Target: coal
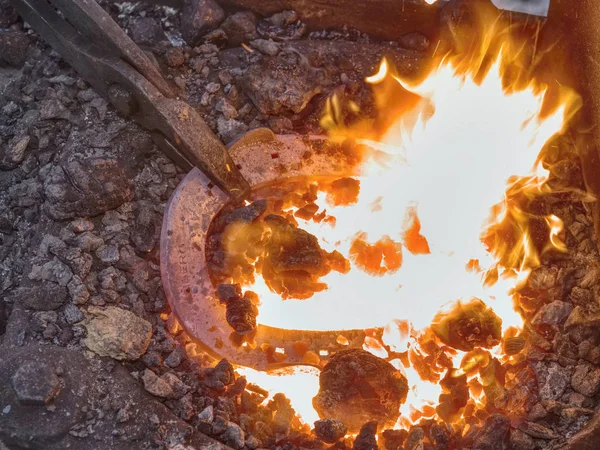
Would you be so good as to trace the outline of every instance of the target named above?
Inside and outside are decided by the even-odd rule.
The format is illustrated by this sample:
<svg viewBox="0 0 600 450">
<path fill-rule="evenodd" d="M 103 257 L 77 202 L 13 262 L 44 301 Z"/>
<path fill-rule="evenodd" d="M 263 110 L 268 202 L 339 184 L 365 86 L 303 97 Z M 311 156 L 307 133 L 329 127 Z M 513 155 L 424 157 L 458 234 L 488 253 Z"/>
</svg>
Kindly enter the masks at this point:
<svg viewBox="0 0 600 450">
<path fill-rule="evenodd" d="M 241 334 L 246 334 L 255 330 L 257 326 L 256 319 L 258 315 L 258 308 L 248 297 L 231 300 L 226 304 L 226 318 L 227 322 L 236 333 Z"/>
<path fill-rule="evenodd" d="M 239 284 L 219 284 L 217 287 L 217 295 L 219 299 L 222 304 L 226 304 L 231 301 L 239 300 L 242 296 L 241 288 Z"/>
<path fill-rule="evenodd" d="M 206 386 L 217 391 L 224 391 L 226 387 L 234 383 L 235 379 L 235 374 L 233 366 L 225 359 L 222 359 L 214 368 L 210 368 L 205 371 L 203 381 Z"/>
<path fill-rule="evenodd" d="M 228 17 L 221 26 L 228 38 L 228 42 L 230 46 L 238 46 L 243 43 L 246 43 L 258 37 L 256 30 L 256 17 L 252 12 L 246 11 L 236 13 Z"/>
<path fill-rule="evenodd" d="M 371 421 L 366 423 L 361 427 L 360 431 L 355 440 L 353 446 L 353 450 L 377 450 L 378 448 L 376 437 L 377 431 L 377 425 L 378 425 L 376 421 Z"/>
<path fill-rule="evenodd" d="M 336 353 L 328 362 L 321 373 L 319 382 L 320 388 L 317 396 L 313 398 L 313 405 L 320 417 L 338 419 L 345 424 L 350 432 L 357 432 L 366 421 L 375 420 L 381 424 L 394 424 L 398 417 L 400 405 L 405 401 L 408 390 L 407 379 L 389 363 L 363 350 L 357 349 L 350 349 Z"/>
<path fill-rule="evenodd" d="M 477 347 L 491 348 L 500 343 L 502 320 L 478 298 L 474 298 L 466 303 L 457 302 L 450 312 L 438 314 L 433 320 L 431 329 L 443 343 L 453 348 L 464 351 L 470 351 Z"/>
<path fill-rule="evenodd" d="M 191 47 L 199 44 L 203 36 L 209 32 L 217 28 L 220 23 L 224 20 L 225 16 L 223 9 L 219 6 L 215 0 L 186 0 L 183 5 L 181 29 L 182 37 Z"/>
<path fill-rule="evenodd" d="M 484 426 L 481 431 L 476 437 L 473 444 L 473 450 L 508 450 L 509 446 L 510 430 L 510 419 L 500 414 L 493 414 L 486 419 Z"/>
<path fill-rule="evenodd" d="M 314 427 L 317 438 L 327 443 L 334 443 L 340 440 L 346 435 L 347 429 L 343 422 L 339 420 L 335 419 L 322 419 L 314 422 Z"/>
<path fill-rule="evenodd" d="M 392 429 L 383 431 L 382 435 L 384 446 L 386 450 L 398 450 L 403 444 L 406 440 L 408 433 L 406 430 L 395 430 Z"/>
</svg>

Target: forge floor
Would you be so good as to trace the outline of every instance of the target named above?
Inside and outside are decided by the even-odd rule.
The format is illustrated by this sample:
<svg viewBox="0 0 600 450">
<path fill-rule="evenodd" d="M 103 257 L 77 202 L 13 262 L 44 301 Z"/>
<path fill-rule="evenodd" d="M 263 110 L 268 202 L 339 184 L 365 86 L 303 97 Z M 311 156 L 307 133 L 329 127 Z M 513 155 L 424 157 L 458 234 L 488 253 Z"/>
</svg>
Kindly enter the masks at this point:
<svg viewBox="0 0 600 450">
<path fill-rule="evenodd" d="M 169 333 L 169 307 L 161 286 L 158 240 L 165 204 L 185 174 L 156 149 L 147 132 L 121 116 L 27 27 L 5 0 L 0 1 L 0 449 L 186 449 L 327 448 L 308 428 L 297 427 L 287 403 L 279 398 L 263 408 L 261 395 L 247 391 L 228 363 L 216 364 L 208 355 L 187 356 L 184 338 Z M 424 35 L 415 34 L 391 43 L 376 41 L 357 31 L 309 31 L 293 12 L 262 18 L 247 12 L 228 11 L 221 26 L 208 32 L 188 28 L 177 9 L 133 3 L 107 3 L 103 5 L 138 44 L 151 51 L 184 100 L 196 108 L 225 144 L 251 128 L 268 127 L 277 133 L 322 133 L 318 117 L 331 93 L 349 97 L 367 112 L 374 100 L 362 79 L 375 72 L 382 55 L 388 55 L 401 74 L 413 75 L 434 47 Z M 562 327 L 564 306 L 585 308 L 597 299 L 600 282 L 600 265 L 589 214 L 579 202 L 557 204 L 567 229 L 570 256 L 545 263 L 534 275 L 531 288 L 548 291 L 545 324 L 556 332 L 551 335 L 538 332 L 529 367 L 535 382 L 526 393 L 537 399 L 522 417 L 509 417 L 501 411 L 473 429 L 467 438 L 459 441 L 448 427 L 426 423 L 379 441 L 379 447 L 398 450 L 469 448 L 529 450 L 561 448 L 589 422 L 569 448 L 599 448 L 600 418 L 594 414 L 600 402 L 600 356 L 597 331 L 589 331 L 599 316 L 581 316 L 573 330 Z M 378 444 L 367 438 L 341 440 L 336 448 L 372 448 Z M 199 36 L 195 46 L 186 45 L 181 36 Z M 577 162 L 569 161 L 566 165 L 577 175 Z"/>
</svg>

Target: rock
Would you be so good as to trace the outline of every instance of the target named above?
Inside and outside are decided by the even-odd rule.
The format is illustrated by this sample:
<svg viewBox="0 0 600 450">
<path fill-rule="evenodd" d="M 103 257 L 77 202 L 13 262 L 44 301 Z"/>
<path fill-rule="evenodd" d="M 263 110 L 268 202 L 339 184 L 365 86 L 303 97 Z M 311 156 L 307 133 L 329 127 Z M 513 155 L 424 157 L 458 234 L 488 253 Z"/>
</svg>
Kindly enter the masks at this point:
<svg viewBox="0 0 600 450">
<path fill-rule="evenodd" d="M 484 425 L 479 434 L 475 437 L 473 445 L 473 450 L 505 450 L 509 448 L 510 430 L 510 419 L 509 419 L 501 414 L 496 413 L 489 416 L 486 420 Z"/>
<path fill-rule="evenodd" d="M 24 136 L 17 139 L 14 139 L 7 145 L 0 146 L 0 169 L 5 170 L 11 170 L 17 167 L 22 162 L 25 157 L 26 151 L 31 139 L 29 136 Z"/>
<path fill-rule="evenodd" d="M 74 304 L 77 305 L 81 305 L 86 303 L 90 296 L 88 289 L 79 276 L 74 276 L 71 280 L 67 286 L 68 291 Z"/>
<path fill-rule="evenodd" d="M 86 320 L 85 327 L 87 331 L 87 336 L 84 340 L 84 344 L 91 350 L 101 356 L 107 356 L 119 360 L 135 360 L 142 356 L 149 346 L 152 334 L 152 328 L 151 324 L 132 313 L 117 307 L 108 307 L 104 309 L 91 306 L 88 310 L 89 316 Z"/>
<path fill-rule="evenodd" d="M 138 17 L 133 23 L 130 28 L 130 31 L 132 40 L 138 44 L 152 46 L 158 42 L 167 39 L 159 23 L 156 19 L 149 17 Z"/>
<path fill-rule="evenodd" d="M 510 448 L 513 450 L 534 450 L 536 447 L 535 441 L 528 435 L 517 429 L 512 429 L 510 436 Z"/>
<path fill-rule="evenodd" d="M 157 218 L 152 205 L 148 202 L 139 202 L 135 214 L 135 224 L 130 234 L 131 240 L 138 251 L 147 253 L 153 250 L 157 241 L 160 227 L 159 227 Z"/>
<path fill-rule="evenodd" d="M 17 68 L 21 68 L 27 57 L 27 53 L 30 43 L 28 36 L 24 32 L 17 30 L 8 30 L 4 31 L 0 30 L 0 66 L 7 65 Z"/>
<path fill-rule="evenodd" d="M 558 325 L 565 321 L 572 311 L 574 307 L 569 303 L 557 300 L 541 307 L 532 320 L 531 323 L 535 325 Z"/>
<path fill-rule="evenodd" d="M 257 324 L 258 308 L 251 299 L 247 297 L 242 298 L 229 301 L 226 305 L 226 321 L 235 332 L 239 334 L 246 334 L 256 330 Z"/>
<path fill-rule="evenodd" d="M 377 421 L 371 421 L 366 423 L 361 427 L 359 432 L 353 444 L 352 450 L 378 450 L 377 439 L 376 441 L 377 429 Z"/>
<path fill-rule="evenodd" d="M 256 29 L 256 17 L 252 12 L 246 11 L 238 12 L 232 15 L 228 16 L 222 24 L 221 27 L 227 36 L 229 45 L 235 47 L 254 39 L 258 37 Z"/>
<path fill-rule="evenodd" d="M 223 117 L 219 117 L 217 121 L 217 125 L 218 133 L 225 143 L 231 142 L 248 130 L 248 126 L 242 122 L 232 119 L 229 120 Z"/>
<path fill-rule="evenodd" d="M 304 110 L 313 97 L 323 91 L 321 85 L 325 84 L 325 75 L 322 69 L 317 69 L 311 66 L 307 58 L 291 50 L 283 49 L 267 63 L 259 63 L 251 65 L 247 70 L 242 82 L 242 87 L 259 111 L 266 115 L 278 115 L 287 110 L 297 114 Z"/>
<path fill-rule="evenodd" d="M 534 438 L 548 440 L 554 439 L 558 437 L 552 430 L 538 423 L 525 421 L 519 424 L 518 429 L 530 436 Z"/>
<path fill-rule="evenodd" d="M 397 430 L 390 429 L 382 431 L 382 434 L 385 450 L 398 450 L 406 440 L 408 433 L 406 430 Z"/>
<path fill-rule="evenodd" d="M 168 372 L 160 377 L 170 386 L 173 393 L 173 398 L 178 399 L 182 398 L 188 391 L 189 389 L 174 373 Z"/>
<path fill-rule="evenodd" d="M 42 101 L 40 108 L 40 118 L 44 120 L 55 119 L 66 120 L 70 119 L 71 115 L 70 111 L 66 108 L 60 100 L 56 98 L 50 98 Z"/>
<path fill-rule="evenodd" d="M 173 47 L 168 50 L 165 54 L 166 61 L 169 66 L 174 68 L 183 65 L 185 62 L 185 53 L 181 47 Z"/>
<path fill-rule="evenodd" d="M 569 440 L 569 441 L 563 448 L 563 450 L 598 450 L 598 442 L 600 442 L 600 413 L 597 413 L 585 426 L 585 427 Z"/>
<path fill-rule="evenodd" d="M 225 359 L 223 359 L 213 368 L 206 369 L 204 373 L 204 379 L 203 381 L 206 386 L 217 391 L 223 391 L 228 386 L 234 383 L 235 379 L 235 374 L 233 366 Z"/>
<path fill-rule="evenodd" d="M 571 385 L 574 390 L 589 397 L 594 397 L 600 388 L 600 368 L 587 362 L 582 361 L 577 366 L 571 378 Z"/>
<path fill-rule="evenodd" d="M 183 38 L 191 47 L 199 44 L 202 37 L 209 32 L 217 28 L 225 18 L 225 13 L 215 0 L 185 0 L 183 6 L 181 25 L 181 33 Z"/>
<path fill-rule="evenodd" d="M 232 422 L 228 422 L 225 432 L 219 438 L 227 445 L 237 450 L 241 450 L 245 444 L 244 433 L 240 426 Z"/>
<path fill-rule="evenodd" d="M 11 380 L 11 384 L 21 405 L 44 405 L 49 403 L 59 392 L 61 388 L 60 381 L 52 367 L 42 362 L 34 361 L 30 361 L 21 365 L 14 374 Z"/>
<path fill-rule="evenodd" d="M 186 356 L 186 352 L 183 346 L 178 346 L 165 360 L 164 362 L 168 367 L 175 368 L 179 366 Z"/>
<path fill-rule="evenodd" d="M 119 250 L 116 246 L 111 244 L 112 245 L 104 245 L 96 249 L 95 255 L 103 264 L 108 265 L 115 265 L 119 261 L 120 255 Z"/>
<path fill-rule="evenodd" d="M 343 438 L 346 434 L 347 430 L 346 426 L 340 421 L 336 419 L 322 419 L 315 422 L 314 423 L 315 434 L 317 438 L 324 442 L 329 443 L 334 443 L 338 441 Z"/>
<path fill-rule="evenodd" d="M 329 361 L 320 374 L 320 388 L 317 396 L 313 398 L 313 405 L 320 417 L 340 419 L 347 427 L 350 432 L 357 432 L 365 422 L 375 419 L 382 424 L 394 424 L 398 417 L 400 405 L 405 401 L 408 390 L 407 379 L 389 363 L 363 350 L 357 349 L 351 349 L 336 353 Z"/>
<path fill-rule="evenodd" d="M 250 42 L 251 47 L 256 49 L 262 53 L 270 56 L 274 56 L 278 54 L 280 50 L 280 46 L 275 42 L 271 40 L 261 39 L 256 39 Z"/>
<path fill-rule="evenodd" d="M 132 199 L 133 193 L 121 164 L 115 159 L 89 156 L 79 153 L 70 155 L 59 164 L 51 168 L 49 176 L 44 180 L 44 190 L 46 197 L 45 209 L 54 220 L 61 220 L 84 216 L 94 216 L 119 207 L 124 203 Z"/>
<path fill-rule="evenodd" d="M 274 14 L 270 17 L 267 20 L 274 25 L 281 28 L 285 27 L 300 19 L 296 11 L 291 10 L 287 10 Z"/>
<path fill-rule="evenodd" d="M 533 366 L 538 380 L 538 387 L 541 400 L 558 400 L 565 391 L 569 383 L 571 377 L 569 371 L 555 362 L 539 362 Z"/>
<path fill-rule="evenodd" d="M 19 17 L 16 11 L 8 0 L 0 0 L 0 28 L 8 28 L 12 25 L 17 22 Z"/>
<path fill-rule="evenodd" d="M 18 288 L 15 296 L 25 308 L 40 311 L 54 310 L 63 305 L 67 297 L 67 293 L 66 288 L 53 282 L 44 281 L 40 283 L 36 283 L 31 286 Z"/>
<path fill-rule="evenodd" d="M 84 319 L 82 318 L 84 317 L 80 310 L 74 305 L 72 304 L 68 304 L 65 308 L 63 312 L 67 323 L 72 325 L 79 322 Z"/>
<path fill-rule="evenodd" d="M 238 117 L 238 113 L 235 107 L 225 99 L 220 99 L 215 106 L 215 110 L 222 112 L 225 119 L 234 119 Z"/>
<path fill-rule="evenodd" d="M 160 377 L 157 376 L 152 370 L 146 369 L 143 374 L 142 378 L 144 385 L 145 389 L 153 395 L 163 398 L 174 398 L 174 393 L 172 388 L 169 383 Z"/>
</svg>

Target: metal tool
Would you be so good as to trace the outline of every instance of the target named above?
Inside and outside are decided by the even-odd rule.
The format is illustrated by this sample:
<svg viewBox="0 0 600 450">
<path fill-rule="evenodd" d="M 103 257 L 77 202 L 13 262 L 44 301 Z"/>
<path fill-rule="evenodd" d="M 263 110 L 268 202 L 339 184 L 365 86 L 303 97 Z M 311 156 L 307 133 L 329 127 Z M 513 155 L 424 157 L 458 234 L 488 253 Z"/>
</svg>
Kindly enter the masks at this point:
<svg viewBox="0 0 600 450">
<path fill-rule="evenodd" d="M 250 187 L 233 162 L 225 147 L 195 110 L 184 102 L 177 99 L 158 69 L 144 53 L 94 0 L 11 0 L 16 10 L 66 61 L 122 114 L 132 118 L 150 131 L 155 142 L 169 157 L 186 170 L 196 166 L 216 185 L 234 199 L 242 199 L 248 192 Z"/>
</svg>

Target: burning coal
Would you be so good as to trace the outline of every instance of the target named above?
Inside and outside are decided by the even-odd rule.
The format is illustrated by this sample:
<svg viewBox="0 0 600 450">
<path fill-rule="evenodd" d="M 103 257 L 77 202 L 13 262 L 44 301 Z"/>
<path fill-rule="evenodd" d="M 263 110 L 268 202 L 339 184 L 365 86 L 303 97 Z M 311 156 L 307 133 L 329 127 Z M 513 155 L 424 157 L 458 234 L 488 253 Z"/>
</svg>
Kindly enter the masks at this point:
<svg viewBox="0 0 600 450">
<path fill-rule="evenodd" d="M 248 307 L 259 312 L 252 317 L 260 324 L 296 330 L 365 330 L 363 349 L 384 360 L 407 385 L 407 392 L 395 393 L 393 409 L 402 411 L 397 426 L 424 417 L 438 417 L 453 423 L 469 417 L 484 404 L 504 395 L 502 363 L 516 358 L 525 344 L 521 332 L 523 321 L 511 299 L 546 252 L 563 252 L 561 219 L 539 208 L 539 200 L 550 191 L 551 170 L 544 157 L 554 137 L 562 132 L 578 105 L 578 96 L 560 87 L 544 86 L 531 76 L 531 61 L 525 61 L 524 45 L 512 39 L 511 30 L 483 13 L 474 17 L 480 28 L 476 45 L 456 41 L 456 52 L 437 57 L 428 75 L 417 82 L 398 77 L 385 59 L 367 82 L 373 84 L 378 116 L 348 125 L 341 119 L 339 99 L 331 99 L 321 122 L 332 140 L 354 140 L 361 148 L 359 172 L 347 177 L 294 180 L 255 191 L 255 202 L 226 216 L 219 244 L 216 279 L 226 285 L 239 284 L 238 299 L 249 298 Z M 323 379 L 319 392 L 316 376 L 310 376 L 290 394 L 294 406 L 306 420 L 316 419 L 314 405 L 321 415 L 348 413 L 342 400 L 326 394 Z M 272 376 L 246 369 L 248 379 L 267 388 L 272 382 Z M 382 422 L 398 419 L 394 412 L 384 411 Z M 304 361 L 323 367 L 318 354 Z M 358 408 L 355 417 L 369 414 L 369 408 Z M 323 372 L 333 372 L 335 354 Z M 344 344 L 344 331 L 339 332 L 338 344 Z M 354 429 L 360 424 L 345 417 Z M 362 403 L 351 397 L 352 408 Z M 250 332 L 245 345 L 253 345 Z M 285 364 L 285 354 L 276 360 Z"/>
</svg>

